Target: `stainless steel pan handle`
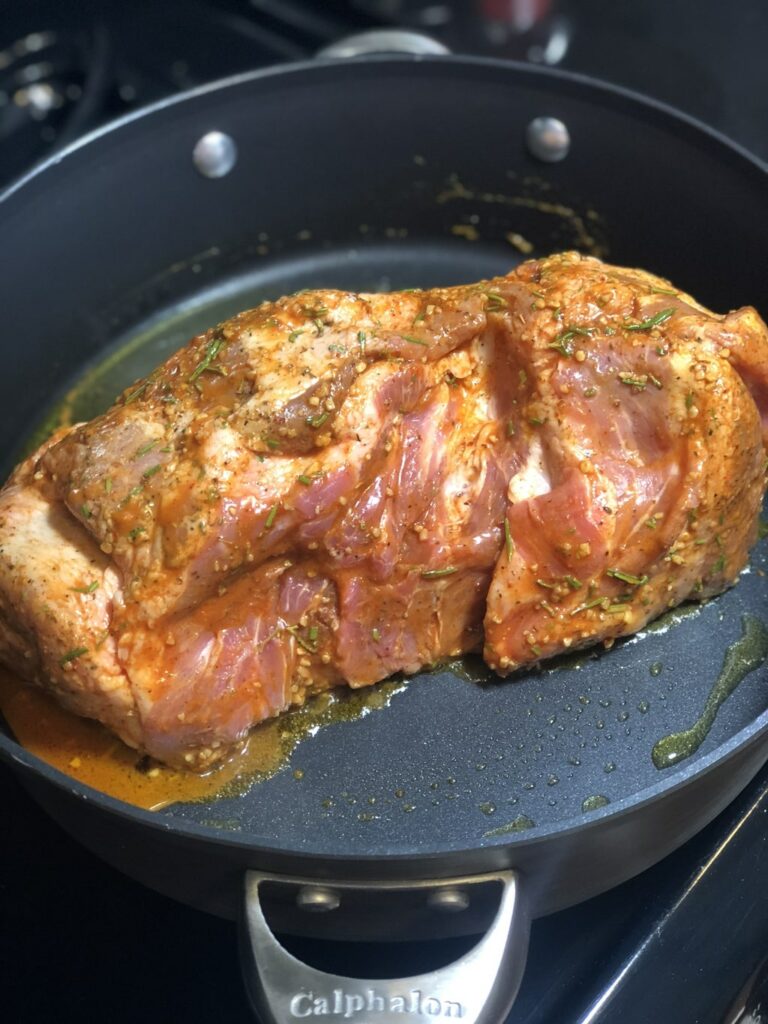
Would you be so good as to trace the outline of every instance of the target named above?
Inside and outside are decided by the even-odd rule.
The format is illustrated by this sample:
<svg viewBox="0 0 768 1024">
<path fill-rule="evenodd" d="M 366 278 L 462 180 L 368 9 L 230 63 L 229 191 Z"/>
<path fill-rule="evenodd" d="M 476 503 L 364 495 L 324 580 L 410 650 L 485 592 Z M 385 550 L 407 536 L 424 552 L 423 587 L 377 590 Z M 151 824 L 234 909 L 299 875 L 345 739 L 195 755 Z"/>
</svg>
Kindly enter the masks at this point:
<svg viewBox="0 0 768 1024">
<path fill-rule="evenodd" d="M 333 884 L 332 890 L 310 882 L 298 884 L 299 903 L 327 910 L 336 909 L 350 890 L 375 890 L 378 895 L 389 890 L 414 890 L 414 895 L 429 904 L 462 909 L 462 899 L 471 899 L 471 887 L 491 882 L 500 882 L 500 898 L 495 918 L 478 944 L 456 962 L 425 974 L 395 979 L 362 979 L 327 973 L 299 961 L 278 942 L 264 916 L 260 891 L 265 882 L 275 881 L 278 877 L 251 871 L 246 875 L 243 954 L 246 985 L 260 1019 L 271 1024 L 295 1024 L 303 1019 L 350 1024 L 402 1024 L 403 1020 L 418 1024 L 444 1019 L 458 1019 L 464 1024 L 497 1024 L 506 1017 L 517 993 L 525 965 L 530 921 L 521 897 L 518 876 L 510 871 L 449 881 L 383 884 L 375 887 Z"/>
<path fill-rule="evenodd" d="M 451 52 L 446 46 L 429 36 L 419 32 L 399 29 L 374 29 L 345 37 L 332 43 L 317 52 L 317 56 L 323 58 L 348 58 L 376 54 L 386 54 L 445 55 Z"/>
</svg>

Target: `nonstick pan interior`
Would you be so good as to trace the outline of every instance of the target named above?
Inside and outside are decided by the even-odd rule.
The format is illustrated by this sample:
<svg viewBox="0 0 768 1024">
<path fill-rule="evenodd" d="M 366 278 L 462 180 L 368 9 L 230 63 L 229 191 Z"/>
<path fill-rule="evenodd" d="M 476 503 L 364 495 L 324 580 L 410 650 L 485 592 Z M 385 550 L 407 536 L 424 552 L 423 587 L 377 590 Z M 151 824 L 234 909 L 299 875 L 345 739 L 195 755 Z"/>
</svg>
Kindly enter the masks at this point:
<svg viewBox="0 0 768 1024">
<path fill-rule="evenodd" d="M 765 670 L 751 673 L 725 704 L 698 752 L 675 767 L 655 768 L 650 752 L 661 737 L 691 726 L 701 714 L 729 646 L 743 635 L 745 616 L 759 616 L 768 599 L 768 542 L 760 543 L 737 586 L 704 606 L 686 605 L 639 635 L 617 643 L 612 650 L 594 649 L 570 655 L 502 681 L 486 670 L 479 659 L 386 684 L 386 704 L 356 720 L 335 722 L 301 741 L 276 775 L 253 785 L 247 793 L 205 802 L 174 805 L 160 812 L 164 817 L 226 831 L 264 846 L 323 854 L 426 853 L 508 842 L 516 836 L 602 814 L 619 802 L 693 771 L 697 761 L 753 722 L 768 706 Z M 497 249 L 458 239 L 419 246 L 403 242 L 331 253 L 306 246 L 297 254 L 240 277 L 233 277 L 183 303 L 153 313 L 151 319 L 115 341 L 111 358 L 101 360 L 75 391 L 73 417 L 92 416 L 116 394 L 197 331 L 259 301 L 309 286 L 371 290 L 467 281 L 509 270 L 515 259 Z"/>
</svg>

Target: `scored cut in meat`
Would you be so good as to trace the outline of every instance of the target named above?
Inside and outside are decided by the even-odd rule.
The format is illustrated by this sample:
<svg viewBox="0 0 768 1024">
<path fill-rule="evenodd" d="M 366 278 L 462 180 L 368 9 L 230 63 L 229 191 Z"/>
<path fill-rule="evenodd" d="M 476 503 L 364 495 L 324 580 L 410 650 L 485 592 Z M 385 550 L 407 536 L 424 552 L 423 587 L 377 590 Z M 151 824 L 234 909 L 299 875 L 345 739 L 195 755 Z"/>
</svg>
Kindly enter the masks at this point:
<svg viewBox="0 0 768 1024">
<path fill-rule="evenodd" d="M 567 253 L 525 263 L 507 276 L 465 287 L 369 295 L 330 291 L 302 292 L 241 314 L 198 337 L 91 422 L 63 429 L 18 468 L 0 494 L 0 658 L 73 710 L 104 722 L 131 745 L 169 764 L 205 770 L 239 744 L 253 725 L 340 682 L 359 687 L 476 649 L 501 676 L 556 653 L 631 633 L 686 597 L 707 598 L 734 582 L 754 541 L 765 480 L 764 434 L 768 425 L 768 330 L 751 307 L 718 317 L 659 277 Z"/>
</svg>

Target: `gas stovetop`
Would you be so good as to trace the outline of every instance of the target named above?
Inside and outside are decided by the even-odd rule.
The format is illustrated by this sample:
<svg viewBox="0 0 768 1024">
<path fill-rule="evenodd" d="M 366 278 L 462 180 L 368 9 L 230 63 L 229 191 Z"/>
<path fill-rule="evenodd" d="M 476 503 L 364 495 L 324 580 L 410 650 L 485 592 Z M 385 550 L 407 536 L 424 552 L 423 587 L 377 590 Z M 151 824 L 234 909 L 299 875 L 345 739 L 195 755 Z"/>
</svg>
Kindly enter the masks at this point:
<svg viewBox="0 0 768 1024">
<path fill-rule="evenodd" d="M 709 0 L 477 0 L 451 4 L 421 0 L 169 0 L 149 5 L 57 0 L 31 0 L 5 7 L 0 24 L 0 184 L 10 181 L 47 154 L 99 124 L 173 92 L 255 67 L 310 57 L 326 44 L 354 31 L 392 25 L 425 31 L 457 52 L 512 58 L 588 73 L 653 95 L 687 110 L 768 160 L 768 21 L 763 0 L 744 0 L 731 8 Z M 768 776 L 766 769 L 734 805 L 681 850 L 641 876 L 590 902 L 534 923 L 526 976 L 509 1024 L 755 1024 L 768 1018 L 768 871 L 765 846 Z M 0 975 L 4 1021 L 25 1023 L 54 1021 L 167 1022 L 253 1021 L 239 973 L 236 928 L 148 891 L 102 864 L 59 830 L 25 795 L 11 773 L 0 770 L 0 789 L 7 825 L 0 849 Z M 410 946 L 320 945 L 292 940 L 291 948 L 317 966 L 365 974 L 375 960 L 380 973 L 418 972 L 421 958 L 450 960 L 464 945 L 456 940 L 436 943 L 426 952 Z"/>
</svg>

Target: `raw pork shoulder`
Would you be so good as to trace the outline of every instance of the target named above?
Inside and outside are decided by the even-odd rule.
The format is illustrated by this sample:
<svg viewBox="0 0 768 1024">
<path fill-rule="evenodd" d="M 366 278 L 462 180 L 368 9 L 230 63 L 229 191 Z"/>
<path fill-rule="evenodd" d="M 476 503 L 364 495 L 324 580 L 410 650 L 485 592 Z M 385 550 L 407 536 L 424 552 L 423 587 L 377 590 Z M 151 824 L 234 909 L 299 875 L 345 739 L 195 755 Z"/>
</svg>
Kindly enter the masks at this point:
<svg viewBox="0 0 768 1024">
<path fill-rule="evenodd" d="M 463 287 L 362 296 L 339 291 L 305 291 L 241 314 L 194 340 L 93 421 L 62 430 L 19 467 L 0 494 L 0 656 L 22 675 L 49 690 L 68 708 L 105 723 L 131 745 L 169 764 L 205 770 L 239 743 L 253 725 L 342 682 L 356 688 L 475 649 L 501 675 L 559 652 L 628 634 L 685 597 L 708 598 L 734 581 L 754 540 L 766 469 L 760 418 L 768 413 L 768 331 L 752 308 L 716 316 L 659 278 L 568 253 L 525 263 L 505 277 Z"/>
</svg>

